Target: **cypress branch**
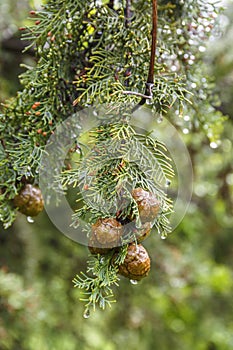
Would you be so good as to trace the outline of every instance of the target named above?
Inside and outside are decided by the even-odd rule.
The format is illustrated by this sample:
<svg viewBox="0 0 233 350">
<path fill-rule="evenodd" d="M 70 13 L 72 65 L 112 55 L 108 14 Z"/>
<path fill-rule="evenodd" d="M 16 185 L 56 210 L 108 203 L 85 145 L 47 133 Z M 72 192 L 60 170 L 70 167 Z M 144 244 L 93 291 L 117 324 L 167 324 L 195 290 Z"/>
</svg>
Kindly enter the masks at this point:
<svg viewBox="0 0 233 350">
<path fill-rule="evenodd" d="M 77 187 L 77 209 L 73 216 L 73 226 L 78 228 L 78 220 L 83 217 L 86 221 L 85 230 L 89 238 L 94 223 L 101 218 L 116 218 L 124 223 L 133 216 L 137 230 L 142 225 L 138 203 L 132 195 L 132 189 L 139 188 L 158 197 L 161 209 L 153 224 L 161 236 L 165 236 L 170 232 L 169 217 L 172 211 L 172 203 L 163 187 L 174 175 L 169 157 L 166 152 L 166 146 L 148 135 L 139 134 L 129 125 L 132 108 L 143 104 L 147 95 L 151 104 L 149 108 L 159 114 L 166 113 L 172 122 L 182 128 L 185 124 L 183 119 L 176 120 L 177 111 L 182 118 L 182 111 L 189 114 L 191 126 L 197 125 L 213 140 L 217 138 L 224 118 L 213 107 L 213 83 L 207 79 L 202 57 L 203 44 L 211 35 L 210 27 L 215 25 L 215 19 L 218 9 L 214 4 L 200 0 L 180 2 L 163 0 L 156 7 L 156 1 L 126 1 L 126 8 L 120 1 L 117 9 L 113 1 L 100 3 L 95 2 L 48 0 L 42 9 L 32 16 L 33 24 L 22 31 L 24 40 L 29 43 L 27 50 L 34 50 L 36 59 L 33 66 L 24 66 L 25 71 L 20 77 L 22 88 L 16 97 L 3 103 L 0 118 L 1 143 L 0 148 L 0 219 L 7 229 L 15 220 L 16 210 L 11 203 L 25 181 L 38 182 L 38 174 L 48 138 L 56 131 L 57 125 L 83 108 L 98 104 L 109 103 L 108 113 L 99 116 L 100 126 L 89 135 L 90 143 L 80 142 L 80 158 L 67 156 L 75 165 L 72 169 L 63 171 L 54 185 L 57 190 L 71 186 Z M 115 249 L 105 257 L 95 256 L 89 265 L 87 274 L 81 274 L 74 279 L 75 286 L 85 291 L 86 308 L 110 305 L 113 296 L 112 287 L 118 284 L 118 267 L 123 263 L 129 243 L 137 240 L 132 229 L 122 242 L 123 246 L 120 251 Z M 151 7 L 153 3 L 153 26 L 151 46 Z M 79 198 L 83 188 L 87 188 L 84 198 Z M 113 254 L 117 254 L 116 261 L 112 264 Z M 148 84 L 145 92 L 145 76 Z M 62 152 L 62 145 L 56 152 Z M 128 204 L 123 205 L 121 199 Z"/>
</svg>

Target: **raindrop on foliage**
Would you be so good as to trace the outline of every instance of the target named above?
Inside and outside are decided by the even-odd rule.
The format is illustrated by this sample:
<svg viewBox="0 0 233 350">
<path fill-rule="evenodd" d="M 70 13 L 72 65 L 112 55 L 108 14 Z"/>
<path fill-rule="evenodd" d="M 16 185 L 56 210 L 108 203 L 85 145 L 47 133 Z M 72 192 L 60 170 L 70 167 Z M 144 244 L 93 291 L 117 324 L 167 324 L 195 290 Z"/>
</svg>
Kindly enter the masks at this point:
<svg viewBox="0 0 233 350">
<path fill-rule="evenodd" d="M 100 262 L 101 263 L 103 264 L 105 260 L 104 257 L 101 257 Z"/>
<path fill-rule="evenodd" d="M 170 180 L 166 180 L 166 182 L 165 187 L 169 187 L 171 185 L 171 181 Z"/>
<path fill-rule="evenodd" d="M 211 142 L 210 145 L 211 148 L 214 149 L 218 148 L 218 144 L 215 142 Z"/>
<path fill-rule="evenodd" d="M 87 319 L 90 317 L 90 310 L 88 309 L 86 309 L 83 314 L 83 316 L 86 320 Z"/>
<path fill-rule="evenodd" d="M 153 102 L 151 98 L 149 99 L 150 98 L 146 99 L 146 103 L 147 105 L 151 105 Z"/>
<path fill-rule="evenodd" d="M 189 132 L 190 131 L 186 128 L 184 128 L 183 131 L 184 134 L 188 134 Z"/>
<path fill-rule="evenodd" d="M 161 116 L 159 116 L 157 120 L 158 123 L 161 123 L 163 121 L 163 117 Z"/>
</svg>

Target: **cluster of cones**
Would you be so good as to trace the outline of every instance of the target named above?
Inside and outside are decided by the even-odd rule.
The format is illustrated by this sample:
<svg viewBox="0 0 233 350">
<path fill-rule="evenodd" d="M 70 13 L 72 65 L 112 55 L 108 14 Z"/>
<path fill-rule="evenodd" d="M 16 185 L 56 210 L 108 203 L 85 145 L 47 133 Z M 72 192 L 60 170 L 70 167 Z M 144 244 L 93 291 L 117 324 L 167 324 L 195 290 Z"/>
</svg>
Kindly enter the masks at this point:
<svg viewBox="0 0 233 350">
<path fill-rule="evenodd" d="M 119 267 L 119 274 L 120 274 L 132 280 L 139 280 L 148 275 L 150 268 L 150 258 L 146 249 L 141 243 L 143 241 L 148 237 L 151 231 L 153 223 L 160 210 L 160 204 L 156 196 L 152 193 L 140 188 L 135 188 L 131 194 L 137 205 L 141 224 L 141 227 L 136 227 L 136 220 L 133 215 L 129 215 L 127 224 L 123 225 L 119 217 L 111 218 L 98 219 L 96 223 L 92 225 L 91 233 L 89 239 L 89 249 L 92 254 L 98 254 L 103 255 L 107 254 L 113 249 L 117 252 L 118 247 L 122 244 L 125 236 L 131 231 L 132 233 L 132 242 L 128 244 L 128 249 L 126 257 L 123 263 Z"/>
<path fill-rule="evenodd" d="M 146 249 L 141 243 L 143 241 L 148 237 L 151 231 L 153 223 L 160 210 L 160 204 L 156 196 L 152 193 L 140 188 L 135 188 L 131 194 L 137 205 L 141 224 L 140 228 L 135 225 L 136 220 L 133 215 L 129 215 L 127 224 L 121 223 L 122 221 L 119 217 L 113 218 L 100 218 L 92 227 L 88 243 L 88 247 L 91 253 L 95 255 L 99 254 L 103 255 L 107 254 L 114 249 L 116 253 L 120 246 L 121 246 L 125 236 L 131 231 L 134 238 L 131 243 L 128 244 L 128 249 L 126 257 L 123 263 L 119 267 L 119 274 L 133 280 L 139 280 L 148 275 L 150 268 L 150 258 Z M 30 184 L 26 184 L 14 199 L 14 204 L 20 212 L 28 216 L 36 216 L 43 210 L 44 204 L 43 197 L 39 188 Z"/>
</svg>

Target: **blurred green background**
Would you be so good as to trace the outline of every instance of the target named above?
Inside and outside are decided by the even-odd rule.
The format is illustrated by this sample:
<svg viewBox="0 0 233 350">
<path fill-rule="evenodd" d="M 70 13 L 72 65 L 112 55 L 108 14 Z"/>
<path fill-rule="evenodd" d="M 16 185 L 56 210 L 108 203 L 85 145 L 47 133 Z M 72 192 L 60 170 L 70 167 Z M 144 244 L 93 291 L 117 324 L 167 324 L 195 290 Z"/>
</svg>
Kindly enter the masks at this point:
<svg viewBox="0 0 233 350">
<path fill-rule="evenodd" d="M 193 197 L 188 212 L 179 227 L 164 242 L 156 233 L 145 243 L 152 260 L 152 269 L 148 277 L 137 285 L 132 285 L 123 277 L 116 292 L 117 303 L 109 310 L 95 312 L 87 321 L 83 317 L 83 305 L 79 300 L 79 291 L 73 288 L 72 279 L 76 273 L 86 269 L 87 248 L 74 243 L 57 231 L 43 212 L 31 225 L 23 215 L 19 214 L 17 220 L 11 229 L 5 230 L 0 226 L 0 350 L 115 350 L 123 347 L 128 350 L 172 349 L 177 350 L 233 350 L 233 166 L 233 148 L 232 144 L 233 124 L 233 5 L 231 1 L 222 19 L 225 26 L 223 37 L 210 43 L 207 55 L 210 74 L 217 78 L 217 90 L 222 102 L 220 109 L 229 116 L 219 147 L 212 149 L 204 136 L 198 132 L 184 136 L 192 158 L 195 177 Z M 21 55 L 22 44 L 18 39 L 18 27 L 26 24 L 28 11 L 36 2 L 23 0 L 0 0 L 0 100 L 13 96 L 20 87 L 17 76 L 20 72 L 19 62 L 33 62 L 33 57 L 28 53 Z"/>
</svg>

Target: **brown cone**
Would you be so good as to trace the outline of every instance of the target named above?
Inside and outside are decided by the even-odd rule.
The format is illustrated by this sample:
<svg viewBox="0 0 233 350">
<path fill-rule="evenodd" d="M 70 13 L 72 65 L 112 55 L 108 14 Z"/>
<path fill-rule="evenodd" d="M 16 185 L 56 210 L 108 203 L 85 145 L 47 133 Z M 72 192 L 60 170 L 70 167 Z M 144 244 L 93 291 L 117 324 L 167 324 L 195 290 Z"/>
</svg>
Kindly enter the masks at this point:
<svg viewBox="0 0 233 350">
<path fill-rule="evenodd" d="M 121 241 L 121 237 L 123 232 L 123 228 L 122 226 L 116 219 L 112 218 L 106 218 L 104 219 L 98 219 L 96 223 L 92 226 L 92 230 L 88 246 L 89 249 L 92 254 L 105 254 L 109 252 L 109 250 L 120 245 Z"/>
<path fill-rule="evenodd" d="M 147 276 L 150 270 L 150 258 L 148 254 L 146 249 L 140 244 L 137 244 L 137 245 L 133 243 L 128 246 L 128 250 L 124 263 L 119 266 L 119 274 L 123 275 L 123 276 L 133 280 L 139 280 Z"/>
<path fill-rule="evenodd" d="M 30 184 L 26 184 L 20 191 L 18 195 L 15 196 L 14 201 L 14 206 L 17 207 L 19 211 L 27 216 L 35 216 L 39 214 L 43 209 L 44 205 L 43 196 L 42 198 L 41 190 L 37 187 Z"/>
<path fill-rule="evenodd" d="M 153 221 L 157 216 L 159 212 L 160 208 L 160 204 L 156 196 L 156 195 L 151 192 L 146 191 L 141 188 L 137 188 L 132 191 L 132 196 L 137 203 L 140 217 L 142 223 Z"/>
</svg>

